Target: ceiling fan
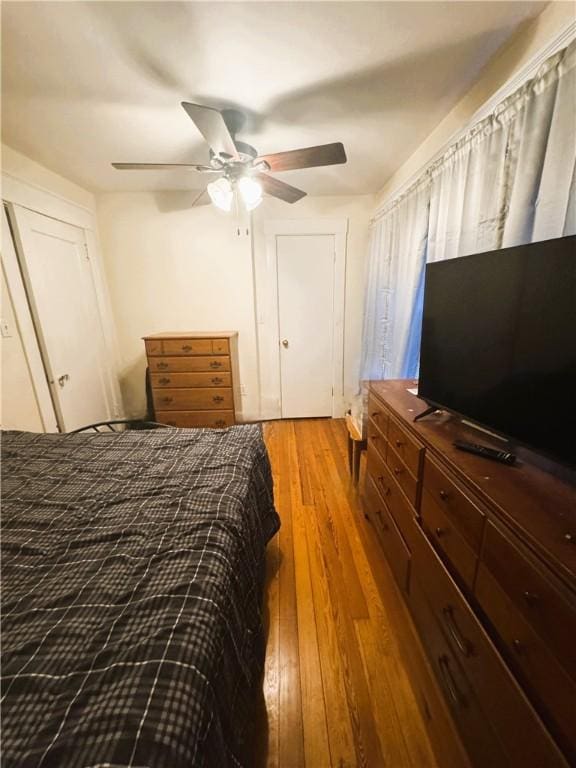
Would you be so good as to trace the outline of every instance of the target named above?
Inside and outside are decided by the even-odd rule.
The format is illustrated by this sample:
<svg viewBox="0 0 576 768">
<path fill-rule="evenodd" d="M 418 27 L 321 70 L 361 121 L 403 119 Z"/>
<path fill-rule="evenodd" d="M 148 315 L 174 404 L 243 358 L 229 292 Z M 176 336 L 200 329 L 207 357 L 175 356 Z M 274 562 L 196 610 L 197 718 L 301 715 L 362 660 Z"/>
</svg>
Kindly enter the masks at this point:
<svg viewBox="0 0 576 768">
<path fill-rule="evenodd" d="M 186 168 L 200 173 L 217 175 L 217 179 L 206 186 L 213 204 L 226 211 L 231 211 L 235 188 L 237 189 L 247 209 L 251 210 L 261 203 L 263 192 L 289 203 L 295 203 L 307 194 L 303 191 L 269 175 L 267 171 L 285 171 L 346 163 L 347 159 L 343 145 L 339 142 L 259 156 L 255 148 L 236 139 L 236 134 L 244 124 L 246 118 L 242 112 L 232 109 L 219 110 L 211 107 L 186 102 L 182 102 L 183 107 L 210 147 L 209 164 L 185 163 L 156 164 L 152 163 L 111 163 L 117 170 L 166 170 L 178 168 Z"/>
</svg>

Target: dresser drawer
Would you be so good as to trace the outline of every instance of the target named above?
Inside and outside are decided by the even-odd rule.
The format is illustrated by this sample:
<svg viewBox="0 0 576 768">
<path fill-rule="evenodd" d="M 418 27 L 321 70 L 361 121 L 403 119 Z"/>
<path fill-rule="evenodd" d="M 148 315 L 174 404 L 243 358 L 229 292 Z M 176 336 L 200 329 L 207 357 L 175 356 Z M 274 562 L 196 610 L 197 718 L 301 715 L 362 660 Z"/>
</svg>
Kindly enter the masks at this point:
<svg viewBox="0 0 576 768">
<path fill-rule="evenodd" d="M 377 532 L 388 563 L 397 582 L 402 591 L 406 592 L 408 588 L 410 553 L 386 505 L 380 496 L 371 478 L 367 478 L 365 493 L 365 506 L 367 513 Z"/>
<path fill-rule="evenodd" d="M 435 617 L 422 584 L 425 575 L 415 569 L 411 586 L 410 606 L 413 618 L 423 642 L 433 670 L 473 765 L 479 768 L 507 768 L 511 765 L 496 736 L 478 702 L 476 697 Z"/>
<path fill-rule="evenodd" d="M 417 480 L 412 474 L 406 465 L 393 448 L 389 440 L 386 455 L 386 462 L 392 473 L 396 481 L 401 488 L 412 505 L 416 508 L 418 494 L 419 484 Z"/>
<path fill-rule="evenodd" d="M 385 462 L 386 459 L 387 447 L 387 442 L 386 440 L 375 426 L 371 420 L 369 420 L 367 429 L 368 433 L 368 445 L 369 449 L 377 452 Z"/>
<path fill-rule="evenodd" d="M 411 538 L 414 534 L 413 520 L 415 519 L 415 511 L 393 478 L 387 465 L 381 459 L 377 464 L 372 460 L 370 464 L 371 477 L 376 488 L 395 521 L 409 549 L 411 544 Z"/>
<path fill-rule="evenodd" d="M 564 759 L 532 707 L 505 665 L 500 655 L 463 596 L 421 531 L 413 549 L 413 582 L 420 578 L 432 611 L 465 675 L 484 713 L 509 759 L 509 766 L 567 766 Z"/>
<path fill-rule="evenodd" d="M 410 676 L 411 687 L 432 744 L 438 768 L 471 768 L 471 763 L 456 728 L 449 708 L 444 698 L 443 691 L 437 683 L 436 676 L 431 664 L 423 651 L 420 636 L 416 644 L 412 640 L 412 633 L 407 636 L 403 635 L 399 638 L 402 654 Z M 410 588 L 418 589 L 413 581 Z M 414 768 L 419 768 L 419 764 L 414 764 Z"/>
<path fill-rule="evenodd" d="M 576 766 L 576 686 L 553 654 L 528 623 L 485 567 L 481 565 L 479 569 L 476 588 L 477 598 L 497 633 L 506 646 L 511 664 L 536 704 L 544 707 L 548 718 L 565 751 Z"/>
<path fill-rule="evenodd" d="M 180 338 L 176 339 L 163 339 L 163 354 L 168 355 L 200 355 L 213 354 L 212 339 L 193 339 Z"/>
<path fill-rule="evenodd" d="M 479 555 L 485 520 L 485 514 L 460 485 L 444 470 L 439 467 L 430 457 L 426 455 L 424 463 L 423 486 L 423 494 L 427 494 L 427 503 L 437 505 L 449 519 L 451 523 L 463 537 L 475 553 Z"/>
<path fill-rule="evenodd" d="M 224 373 L 192 372 L 182 372 L 180 373 L 161 373 L 151 374 L 151 383 L 153 388 L 164 388 L 168 387 L 172 388 L 193 387 L 231 387 L 231 374 L 228 372 Z"/>
<path fill-rule="evenodd" d="M 156 411 L 156 419 L 159 423 L 168 424 L 172 426 L 184 428 L 203 427 L 221 428 L 231 426 L 235 423 L 233 411 Z"/>
<path fill-rule="evenodd" d="M 542 573 L 541 568 L 515 546 L 503 532 L 491 523 L 488 523 L 482 557 L 483 566 L 490 572 L 519 612 L 547 644 L 563 665 L 572 678 L 576 680 L 576 606 L 574 597 L 563 596 L 553 582 Z"/>
<path fill-rule="evenodd" d="M 421 464 L 424 454 L 424 446 L 412 436 L 391 417 L 388 426 L 388 441 L 398 456 L 400 457 L 411 473 L 416 478 L 420 476 Z"/>
<path fill-rule="evenodd" d="M 368 406 L 368 411 L 369 417 L 385 439 L 387 440 L 389 416 L 388 411 L 373 397 L 369 395 Z"/>
<path fill-rule="evenodd" d="M 153 398 L 155 410 L 159 411 L 166 410 L 210 410 L 214 409 L 223 410 L 232 409 L 233 403 L 232 390 L 228 388 L 216 389 L 193 388 L 185 389 L 167 389 L 153 390 Z"/>
<path fill-rule="evenodd" d="M 159 372 L 187 372 L 200 371 L 213 372 L 230 371 L 230 358 L 225 356 L 220 357 L 214 356 L 182 356 L 178 357 L 170 356 L 164 356 L 162 357 L 149 357 L 148 362 L 151 373 Z"/>
<path fill-rule="evenodd" d="M 470 590 L 472 590 L 476 573 L 478 557 L 458 531 L 453 524 L 452 519 L 447 517 L 444 512 L 432 499 L 428 491 L 424 487 L 421 500 L 420 511 L 423 526 L 436 545 L 453 565 L 456 571 Z"/>
<path fill-rule="evenodd" d="M 163 348 L 161 339 L 145 339 L 145 347 L 147 355 L 159 355 L 163 354 Z"/>
<path fill-rule="evenodd" d="M 212 354 L 229 354 L 230 349 L 229 348 L 229 343 L 228 339 L 212 339 Z"/>
</svg>

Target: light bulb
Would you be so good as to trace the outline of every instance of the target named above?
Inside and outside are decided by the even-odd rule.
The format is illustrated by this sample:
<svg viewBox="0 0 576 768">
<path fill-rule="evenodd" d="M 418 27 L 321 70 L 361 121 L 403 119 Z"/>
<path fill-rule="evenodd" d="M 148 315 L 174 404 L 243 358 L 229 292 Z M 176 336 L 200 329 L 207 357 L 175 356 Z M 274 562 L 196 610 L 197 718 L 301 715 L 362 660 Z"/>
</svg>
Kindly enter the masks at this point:
<svg viewBox="0 0 576 768">
<path fill-rule="evenodd" d="M 217 180 L 207 185 L 207 190 L 213 204 L 220 209 L 224 211 L 229 212 L 231 209 L 233 197 L 233 190 L 230 182 L 226 177 L 222 177 Z"/>
<path fill-rule="evenodd" d="M 243 176 L 238 182 L 238 188 L 245 206 L 248 211 L 252 210 L 258 206 L 262 201 L 262 188 L 260 184 L 252 178 L 248 176 Z"/>
</svg>

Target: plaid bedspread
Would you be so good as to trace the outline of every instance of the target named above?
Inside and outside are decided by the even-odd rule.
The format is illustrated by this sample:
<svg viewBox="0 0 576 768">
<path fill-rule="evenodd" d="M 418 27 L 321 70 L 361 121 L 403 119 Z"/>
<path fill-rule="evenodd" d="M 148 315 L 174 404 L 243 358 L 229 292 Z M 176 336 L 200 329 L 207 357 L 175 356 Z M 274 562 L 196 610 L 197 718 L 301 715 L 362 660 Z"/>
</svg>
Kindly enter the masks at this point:
<svg viewBox="0 0 576 768">
<path fill-rule="evenodd" d="M 264 658 L 260 614 L 265 544 L 278 528 L 268 459 L 259 426 L 240 426 L 221 431 L 172 429 L 104 434 L 40 435 L 7 431 L 2 438 L 2 762 L 3 768 L 115 766 L 162 768 L 240 765 L 242 744 Z"/>
</svg>

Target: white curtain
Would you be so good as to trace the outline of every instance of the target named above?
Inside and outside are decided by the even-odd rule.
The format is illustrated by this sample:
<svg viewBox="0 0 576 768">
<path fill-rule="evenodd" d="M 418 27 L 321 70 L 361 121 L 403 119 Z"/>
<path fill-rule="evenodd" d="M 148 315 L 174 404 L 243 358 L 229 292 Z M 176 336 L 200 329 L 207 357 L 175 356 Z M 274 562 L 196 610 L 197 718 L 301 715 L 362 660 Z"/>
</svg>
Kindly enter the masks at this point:
<svg viewBox="0 0 576 768">
<path fill-rule="evenodd" d="M 413 188 L 408 194 L 397 201 L 387 216 L 374 224 L 371 235 L 364 322 L 362 370 L 364 379 L 394 378 L 402 376 L 409 342 L 412 313 L 425 261 L 428 226 L 428 207 L 430 196 L 430 182 L 425 178 L 424 183 Z"/>
<path fill-rule="evenodd" d="M 576 233 L 576 41 L 569 46 L 546 61 L 535 77 L 495 108 L 490 115 L 477 124 L 443 154 L 403 196 L 389 204 L 373 225 L 366 288 L 361 379 L 411 377 L 417 374 L 423 289 L 423 263 Z"/>
<path fill-rule="evenodd" d="M 503 246 L 524 242 L 538 241 L 576 233 L 576 41 L 545 64 L 541 75 L 522 93 L 524 108 L 522 114 L 518 160 Z"/>
<path fill-rule="evenodd" d="M 507 204 L 509 195 L 508 184 L 510 157 L 508 150 L 511 127 L 507 109 L 496 118 L 481 124 L 448 152 L 442 159 L 429 170 L 431 177 L 431 193 L 429 239 L 427 261 L 432 262 L 469 254 L 492 250 L 501 246 Z"/>
</svg>

